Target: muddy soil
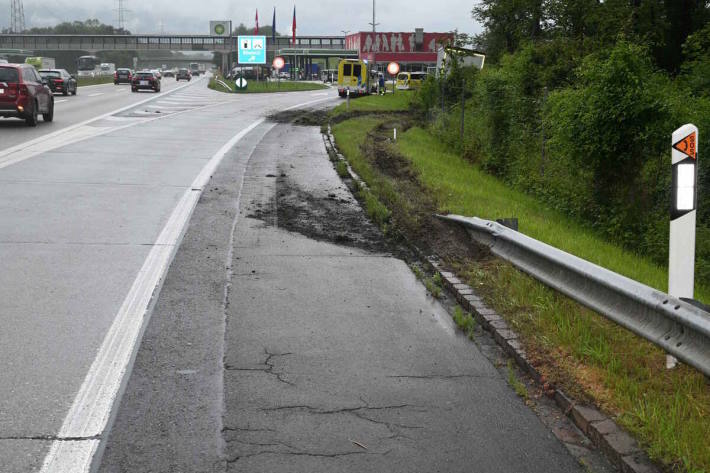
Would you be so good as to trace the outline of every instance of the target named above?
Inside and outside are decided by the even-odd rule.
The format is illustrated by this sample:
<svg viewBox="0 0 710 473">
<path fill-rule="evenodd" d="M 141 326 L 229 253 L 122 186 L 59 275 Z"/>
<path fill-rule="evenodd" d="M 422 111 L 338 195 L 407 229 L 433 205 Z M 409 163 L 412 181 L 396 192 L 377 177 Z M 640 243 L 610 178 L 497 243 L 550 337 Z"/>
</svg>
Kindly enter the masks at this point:
<svg viewBox="0 0 710 473">
<path fill-rule="evenodd" d="M 284 172 L 277 176 L 267 176 L 276 179 L 276 195 L 267 206 L 257 202 L 252 203 L 255 209 L 249 217 L 261 220 L 268 225 L 273 225 L 291 232 L 295 232 L 319 241 L 324 241 L 343 246 L 355 247 L 373 253 L 392 253 L 394 249 L 386 240 L 382 233 L 367 217 L 356 201 L 349 196 L 334 192 L 324 196 L 317 196 L 300 188 L 287 177 Z"/>
<path fill-rule="evenodd" d="M 397 127 L 398 133 L 402 133 L 415 124 L 402 115 L 394 115 L 387 121 L 368 134 L 367 138 L 361 149 L 372 165 L 389 178 L 397 190 L 398 199 L 384 202 L 392 212 L 395 226 L 409 242 L 428 255 L 436 254 L 446 262 L 456 261 L 463 259 L 486 260 L 490 258 L 490 253 L 487 248 L 475 245 L 464 229 L 459 226 L 444 222 L 435 217 L 440 207 L 434 194 L 427 190 L 420 181 L 417 173 L 407 158 L 401 155 L 393 144 L 393 129 Z"/>
<path fill-rule="evenodd" d="M 335 124 L 349 119 L 367 115 L 373 115 L 373 113 L 368 111 L 354 111 L 339 114 L 335 116 L 331 116 L 329 110 L 317 110 L 302 109 L 298 110 L 292 110 L 274 113 L 266 117 L 269 120 L 278 123 L 288 123 L 300 126 L 324 126 L 328 123 Z M 409 112 L 388 112 L 386 116 L 406 116 Z"/>
</svg>

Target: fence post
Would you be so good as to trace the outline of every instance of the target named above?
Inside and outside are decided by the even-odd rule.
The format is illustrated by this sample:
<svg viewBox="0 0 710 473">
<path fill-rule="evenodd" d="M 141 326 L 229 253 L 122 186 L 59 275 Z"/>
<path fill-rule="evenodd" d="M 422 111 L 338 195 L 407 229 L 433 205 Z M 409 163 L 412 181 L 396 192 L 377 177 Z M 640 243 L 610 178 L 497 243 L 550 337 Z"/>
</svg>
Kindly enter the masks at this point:
<svg viewBox="0 0 710 473">
<path fill-rule="evenodd" d="M 463 144 L 464 134 L 465 112 L 465 86 L 466 82 L 464 78 L 462 81 L 461 96 L 461 112 L 460 135 L 460 139 Z"/>
</svg>

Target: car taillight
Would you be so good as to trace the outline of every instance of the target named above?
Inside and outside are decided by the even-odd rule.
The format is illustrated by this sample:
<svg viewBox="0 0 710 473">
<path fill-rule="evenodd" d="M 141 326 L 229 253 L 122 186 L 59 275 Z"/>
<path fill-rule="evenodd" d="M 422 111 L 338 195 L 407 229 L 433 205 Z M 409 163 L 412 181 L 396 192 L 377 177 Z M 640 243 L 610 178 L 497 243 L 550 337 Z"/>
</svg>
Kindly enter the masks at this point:
<svg viewBox="0 0 710 473">
<path fill-rule="evenodd" d="M 24 84 L 18 84 L 18 91 L 20 96 L 27 96 L 29 95 L 29 91 L 27 86 Z"/>
<path fill-rule="evenodd" d="M 65 81 L 62 79 L 56 79 L 54 80 L 55 84 L 61 84 Z"/>
</svg>

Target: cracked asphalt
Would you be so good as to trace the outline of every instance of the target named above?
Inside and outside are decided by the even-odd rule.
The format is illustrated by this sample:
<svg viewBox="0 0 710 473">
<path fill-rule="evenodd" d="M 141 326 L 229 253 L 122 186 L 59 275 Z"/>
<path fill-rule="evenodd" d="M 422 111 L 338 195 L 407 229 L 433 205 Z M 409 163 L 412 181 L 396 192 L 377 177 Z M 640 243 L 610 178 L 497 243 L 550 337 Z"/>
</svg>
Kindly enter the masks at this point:
<svg viewBox="0 0 710 473">
<path fill-rule="evenodd" d="M 103 458 L 101 472 L 569 472 L 584 471 L 575 458 L 514 392 L 478 346 L 456 331 L 446 309 L 426 293 L 405 262 L 395 256 L 332 168 L 317 128 L 265 122 L 254 130 L 227 155 L 198 204 L 184 239 L 167 276 L 140 349 Z"/>
</svg>

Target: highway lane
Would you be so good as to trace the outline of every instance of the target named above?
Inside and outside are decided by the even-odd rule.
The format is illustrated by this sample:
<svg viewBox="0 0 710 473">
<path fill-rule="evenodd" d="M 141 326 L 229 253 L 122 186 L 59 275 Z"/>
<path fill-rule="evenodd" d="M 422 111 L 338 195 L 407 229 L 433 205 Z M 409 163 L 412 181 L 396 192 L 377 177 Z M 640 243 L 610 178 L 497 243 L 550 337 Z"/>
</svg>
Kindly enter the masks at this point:
<svg viewBox="0 0 710 473">
<path fill-rule="evenodd" d="M 44 123 L 41 118 L 37 127 L 29 127 L 21 120 L 0 118 L 0 150 L 8 148 L 105 114 L 121 108 L 148 99 L 153 92 L 147 91 L 132 93 L 129 84 L 116 85 L 112 83 L 92 86 L 80 87 L 76 96 L 55 95 L 55 116 L 52 123 Z M 172 78 L 163 78 L 160 95 L 167 94 L 178 87 L 188 84 L 185 80 L 179 82 Z M 204 76 L 199 79 L 194 79 L 189 83 L 206 82 Z"/>
<path fill-rule="evenodd" d="M 93 455 L 103 437 L 135 343 L 140 337 L 152 293 L 158 287 L 201 191 L 219 160 L 249 131 L 257 127 L 268 113 L 311 101 L 336 100 L 333 90 L 328 97 L 310 92 L 236 96 L 210 91 L 203 80 L 167 96 L 159 95 L 149 102 L 41 141 L 39 145 L 8 154 L 0 152 L 0 280 L 0 471 L 39 471 L 49 451 L 52 455 L 43 472 L 70 472 Z M 132 100 L 131 93 L 109 92 L 120 102 L 149 98 L 145 93 Z M 26 132 L 24 128 L 3 129 L 3 137 Z M 86 94 L 86 100 L 104 100 L 103 96 Z M 93 89 L 113 91 L 109 86 Z"/>
</svg>

